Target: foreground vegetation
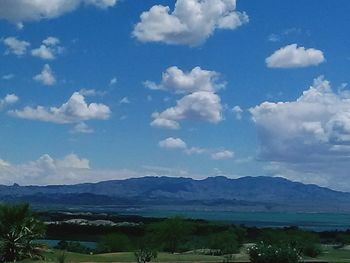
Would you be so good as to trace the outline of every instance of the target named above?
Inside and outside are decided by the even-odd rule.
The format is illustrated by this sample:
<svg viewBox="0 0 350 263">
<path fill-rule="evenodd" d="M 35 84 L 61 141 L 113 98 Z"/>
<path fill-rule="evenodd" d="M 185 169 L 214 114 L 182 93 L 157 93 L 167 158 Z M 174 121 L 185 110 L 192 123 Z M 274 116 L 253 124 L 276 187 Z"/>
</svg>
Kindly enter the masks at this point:
<svg viewBox="0 0 350 263">
<path fill-rule="evenodd" d="M 111 253 L 95 255 L 89 255 L 70 252 L 66 252 L 66 262 L 136 262 L 133 252 L 125 252 Z M 174 254 L 162 252 L 158 254 L 158 258 L 154 261 L 159 262 L 224 262 L 225 258 L 222 256 L 213 256 L 194 254 L 195 253 Z M 324 260 L 331 263 L 350 263 L 350 249 L 337 249 L 326 247 L 324 247 L 323 254 L 316 258 L 319 260 Z M 26 260 L 21 262 L 34 262 L 38 263 L 49 262 L 58 262 L 57 258 L 61 255 L 62 251 L 49 249 L 43 253 L 45 260 L 40 261 L 36 261 Z M 241 252 L 234 255 L 233 261 L 248 261 L 249 257 L 247 253 L 245 248 L 242 248 Z"/>
<path fill-rule="evenodd" d="M 0 262 L 17 262 L 21 260 L 25 262 L 65 262 L 134 262 L 145 263 L 150 261 L 165 262 L 229 262 L 249 260 L 253 263 L 295 263 L 301 260 L 318 259 L 341 263 L 350 262 L 350 231 L 341 232 L 333 231 L 320 233 L 302 230 L 296 227 L 290 227 L 281 229 L 259 228 L 251 228 L 201 220 L 191 220 L 178 217 L 166 219 L 125 218 L 104 214 L 96 214 L 86 213 L 79 214 L 63 213 L 45 214 L 41 213 L 34 215 L 28 205 L 1 205 L 0 210 Z M 46 246 L 40 245 L 42 237 L 49 239 L 62 240 L 53 246 Z M 81 241 L 93 241 L 96 245 L 92 247 L 85 246 Z M 39 218 L 46 222 L 46 227 L 42 222 Z"/>
</svg>

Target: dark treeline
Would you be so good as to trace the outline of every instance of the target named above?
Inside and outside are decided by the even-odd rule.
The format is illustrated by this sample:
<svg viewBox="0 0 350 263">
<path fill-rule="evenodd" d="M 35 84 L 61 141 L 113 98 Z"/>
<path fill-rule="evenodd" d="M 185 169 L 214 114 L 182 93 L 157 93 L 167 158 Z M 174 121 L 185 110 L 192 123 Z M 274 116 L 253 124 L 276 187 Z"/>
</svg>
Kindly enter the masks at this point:
<svg viewBox="0 0 350 263">
<path fill-rule="evenodd" d="M 288 227 L 276 229 L 239 226 L 226 223 L 187 219 L 180 217 L 158 219 L 152 218 L 145 218 L 136 216 L 102 215 L 91 214 L 78 217 L 90 220 L 102 219 L 117 222 L 131 222 L 137 224 L 122 226 L 98 226 L 63 223 L 47 226 L 46 238 L 51 239 L 62 240 L 58 248 L 75 252 L 96 253 L 102 253 L 126 251 L 133 251 L 145 247 L 172 253 L 199 250 L 203 253 L 214 255 L 236 254 L 245 243 L 255 243 L 264 242 L 271 245 L 282 246 L 287 244 L 296 249 L 304 256 L 315 257 L 321 253 L 321 244 L 329 244 L 340 246 L 350 243 L 350 231 L 340 231 L 318 232 L 303 230 L 296 227 Z M 93 250 L 84 247 L 76 242 L 64 242 L 65 240 L 88 241 L 97 242 L 97 247 Z M 77 215 L 63 215 L 59 213 L 54 215 L 55 219 L 64 220 L 77 218 Z"/>
<path fill-rule="evenodd" d="M 220 222 L 213 222 L 202 220 L 185 219 L 181 217 L 165 218 L 145 218 L 138 216 L 125 216 L 102 214 L 82 213 L 48 212 L 34 213 L 28 205 L 0 205 L 0 262 L 36 256 L 40 257 L 40 253 L 43 247 L 34 240 L 43 239 L 61 240 L 55 248 L 64 251 L 92 254 L 119 252 L 130 252 L 135 251 L 139 258 L 155 257 L 157 252 L 166 252 L 173 253 L 192 252 L 209 255 L 232 255 L 239 252 L 244 245 L 251 244 L 244 249 L 248 252 L 252 262 L 268 262 L 272 258 L 280 257 L 280 262 L 297 262 L 299 258 L 308 257 L 318 257 L 322 252 L 322 244 L 328 244 L 339 248 L 350 243 L 350 231 L 340 231 L 314 232 L 300 229 L 296 227 L 288 227 L 276 229 L 272 228 L 262 228 L 241 226 Z M 95 248 L 85 247 L 81 241 L 93 241 L 97 244 Z"/>
</svg>

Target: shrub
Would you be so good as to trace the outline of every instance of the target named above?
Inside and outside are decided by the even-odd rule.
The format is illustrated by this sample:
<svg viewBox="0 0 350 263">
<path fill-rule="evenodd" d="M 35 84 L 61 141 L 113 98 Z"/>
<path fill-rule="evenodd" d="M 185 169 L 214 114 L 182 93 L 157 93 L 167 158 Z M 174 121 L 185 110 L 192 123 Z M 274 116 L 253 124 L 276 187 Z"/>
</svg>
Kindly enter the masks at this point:
<svg viewBox="0 0 350 263">
<path fill-rule="evenodd" d="M 322 249 L 321 249 L 320 245 L 312 243 L 309 243 L 304 245 L 301 250 L 303 254 L 304 255 L 310 257 L 315 258 L 321 254 L 322 253 Z"/>
<path fill-rule="evenodd" d="M 104 253 L 119 252 L 123 252 L 132 250 L 132 245 L 129 238 L 126 235 L 122 234 L 113 233 L 105 236 L 100 240 L 97 246 L 97 251 L 100 252 Z"/>
<path fill-rule="evenodd" d="M 289 245 L 269 245 L 263 242 L 261 242 L 251 247 L 248 251 L 251 263 L 297 263 L 300 258 L 300 255 L 297 249 L 292 247 Z"/>
<path fill-rule="evenodd" d="M 66 251 L 78 253 L 84 254 L 88 254 L 92 251 L 89 248 L 83 245 L 79 242 L 75 241 L 65 241 L 61 240 L 63 241 L 58 242 L 57 246 L 54 247 L 57 249 L 64 250 Z"/>
<path fill-rule="evenodd" d="M 152 259 L 156 259 L 157 257 L 157 251 L 147 248 L 142 248 L 144 249 L 140 249 L 134 253 L 136 260 L 139 263 L 144 263 L 152 261 Z"/>
<path fill-rule="evenodd" d="M 41 248 L 39 244 L 35 244 L 34 240 L 39 239 L 44 236 L 44 225 L 40 220 L 36 219 L 28 204 L 22 205 L 0 205 L 0 262 L 13 262 L 28 258 L 41 258 L 40 254 Z"/>
</svg>

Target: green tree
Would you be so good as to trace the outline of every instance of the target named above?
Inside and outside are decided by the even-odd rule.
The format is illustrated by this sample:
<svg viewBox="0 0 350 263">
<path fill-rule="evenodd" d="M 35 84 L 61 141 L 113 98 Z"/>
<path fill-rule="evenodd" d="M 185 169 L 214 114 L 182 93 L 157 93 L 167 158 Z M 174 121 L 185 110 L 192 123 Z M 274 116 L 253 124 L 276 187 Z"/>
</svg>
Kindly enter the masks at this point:
<svg viewBox="0 0 350 263">
<path fill-rule="evenodd" d="M 34 242 L 35 240 L 43 237 L 44 233 L 44 224 L 34 216 L 28 204 L 14 205 L 8 205 L 0 205 L 0 262 L 14 262 L 18 260 L 40 256 L 40 247 Z"/>
<path fill-rule="evenodd" d="M 168 219 L 161 222 L 152 224 L 148 229 L 150 235 L 153 236 L 153 240 L 166 251 L 173 253 L 179 251 L 180 245 L 184 243 L 193 231 L 193 223 L 180 217 L 176 217 Z"/>
<path fill-rule="evenodd" d="M 124 252 L 129 251 L 132 249 L 132 245 L 130 239 L 125 235 L 123 234 L 113 233 L 105 236 L 100 240 L 97 246 L 97 251 L 100 252 L 108 253 L 115 252 Z"/>
<path fill-rule="evenodd" d="M 239 249 L 241 245 L 238 239 L 239 239 L 237 235 L 233 229 L 229 229 L 229 230 L 214 234 L 210 237 L 209 244 L 209 248 L 212 249 L 219 251 L 219 254 L 232 254 L 238 252 Z"/>
</svg>

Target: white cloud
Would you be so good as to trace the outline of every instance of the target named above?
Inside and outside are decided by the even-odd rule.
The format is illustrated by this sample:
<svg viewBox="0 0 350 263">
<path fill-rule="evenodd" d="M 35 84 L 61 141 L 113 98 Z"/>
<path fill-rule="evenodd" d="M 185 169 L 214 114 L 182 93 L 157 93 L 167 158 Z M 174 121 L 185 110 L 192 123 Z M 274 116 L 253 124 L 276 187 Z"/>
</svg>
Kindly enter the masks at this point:
<svg viewBox="0 0 350 263">
<path fill-rule="evenodd" d="M 177 101 L 177 105 L 173 107 L 169 108 L 164 111 L 160 113 L 155 112 L 152 116 L 154 120 L 151 122 L 151 126 L 162 128 L 178 129 L 180 126 L 179 121 L 186 120 L 200 120 L 205 121 L 211 123 L 218 123 L 223 119 L 222 112 L 221 98 L 217 94 L 210 92 L 199 91 L 185 96 Z"/>
<path fill-rule="evenodd" d="M 34 80 L 39 82 L 43 84 L 43 85 L 50 86 L 55 84 L 56 83 L 56 79 L 53 72 L 48 64 L 45 64 L 41 72 L 33 77 Z"/>
<path fill-rule="evenodd" d="M 183 149 L 187 148 L 187 146 L 185 142 L 182 139 L 178 138 L 169 137 L 169 138 L 163 140 L 159 142 L 159 147 L 163 148 L 172 149 Z"/>
<path fill-rule="evenodd" d="M 81 158 L 80 158 L 75 154 L 70 154 L 61 159 L 55 160 L 55 163 L 56 167 L 61 168 L 66 168 L 85 169 L 90 169 L 90 167 L 89 160 Z"/>
<path fill-rule="evenodd" d="M 0 99 L 0 110 L 10 105 L 17 103 L 19 99 L 15 94 L 7 94 L 4 98 Z"/>
<path fill-rule="evenodd" d="M 55 59 L 55 56 L 52 50 L 48 47 L 44 45 L 39 46 L 41 47 L 32 50 L 31 52 L 32 56 L 40 57 L 41 58 L 47 60 L 51 60 Z"/>
<path fill-rule="evenodd" d="M 294 28 L 288 28 L 276 34 L 277 33 L 273 33 L 268 36 L 268 40 L 271 42 L 279 42 L 291 35 L 295 37 L 302 34 L 308 35 L 308 33 L 303 31 L 302 29 L 293 27 Z"/>
<path fill-rule="evenodd" d="M 5 80 L 10 80 L 14 78 L 15 76 L 15 75 L 11 73 L 12 74 L 7 74 L 2 76 L 2 79 Z"/>
<path fill-rule="evenodd" d="M 235 117 L 237 120 L 241 120 L 242 119 L 242 115 L 243 111 L 240 106 L 237 105 L 232 108 L 232 112 L 234 113 Z"/>
<path fill-rule="evenodd" d="M 2 41 L 7 47 L 7 51 L 6 49 L 5 54 L 14 54 L 18 56 L 22 56 L 26 54 L 27 50 L 27 49 L 30 45 L 30 43 L 26 41 L 19 40 L 15 37 L 8 37 L 2 40 L 4 41 Z M 1 6 L 1 3 L 0 5 Z M 1 10 L 1 7 L 0 8 Z"/>
<path fill-rule="evenodd" d="M 128 97 L 126 97 L 122 98 L 119 102 L 119 104 L 130 104 L 130 99 L 129 101 Z"/>
<path fill-rule="evenodd" d="M 21 185 L 42 185 L 65 184 L 72 184 L 88 182 L 97 182 L 105 180 L 120 179 L 124 179 L 132 177 L 141 177 L 143 173 L 126 170 L 103 170 L 93 169 L 90 167 L 90 163 L 88 159 L 82 158 L 75 154 L 70 154 L 61 158 L 54 158 L 47 154 L 45 154 L 36 160 L 18 164 L 13 164 L 0 159 L 0 184 L 12 185 L 13 183 L 17 183 Z"/>
<path fill-rule="evenodd" d="M 110 81 L 109 85 L 112 86 L 112 85 L 116 85 L 118 81 L 116 77 L 113 77 Z"/>
<path fill-rule="evenodd" d="M 16 23 L 16 27 L 18 30 L 22 30 L 24 28 L 24 24 L 22 22 L 18 22 Z"/>
<path fill-rule="evenodd" d="M 159 114 L 157 113 L 152 116 L 155 118 L 151 123 L 152 128 L 153 127 L 162 128 L 172 129 L 175 130 L 180 128 L 180 124 L 177 121 L 166 119 L 159 117 Z"/>
<path fill-rule="evenodd" d="M 181 99 L 177 100 L 176 106 L 168 108 L 162 112 L 156 112 L 152 114 L 153 121 L 151 122 L 151 126 L 161 128 L 176 129 L 180 129 L 180 121 L 187 120 L 199 120 L 214 123 L 218 123 L 223 119 L 222 112 L 223 108 L 221 104 L 221 98 L 215 93 L 226 86 L 226 83 L 218 81 L 219 72 L 204 70 L 199 67 L 195 67 L 190 72 L 185 72 L 175 66 L 174 66 L 167 69 L 162 75 L 162 80 L 160 85 L 150 81 L 146 81 L 145 84 L 148 88 L 168 91 L 173 92 L 176 94 L 185 94 Z"/>
<path fill-rule="evenodd" d="M 350 179 L 347 172 L 350 168 L 350 91 L 342 90 L 336 93 L 332 90 L 329 82 L 321 77 L 315 79 L 313 85 L 307 90 L 295 101 L 274 103 L 270 102 L 265 102 L 255 107 L 250 109 L 254 121 L 257 128 L 260 143 L 259 156 L 260 160 L 271 162 L 273 173 L 293 179 L 298 179 L 308 183 L 312 182 L 331 187 L 350 190 Z"/>
<path fill-rule="evenodd" d="M 109 107 L 103 104 L 95 103 L 86 104 L 85 97 L 78 92 L 75 92 L 66 103 L 63 104 L 59 107 L 49 107 L 37 106 L 36 108 L 28 107 L 23 108 L 25 109 L 10 111 L 9 113 L 14 116 L 19 118 L 35 120 L 57 123 L 57 124 L 76 123 L 93 119 L 98 119 L 105 120 L 109 118 L 111 113 Z"/>
<path fill-rule="evenodd" d="M 87 123 L 82 122 L 77 124 L 76 124 L 72 130 L 71 129 L 71 133 L 86 133 L 84 134 L 92 133 L 95 131 L 86 124 Z"/>
<path fill-rule="evenodd" d="M 33 49 L 31 51 L 32 56 L 38 57 L 43 59 L 46 60 L 51 60 L 55 59 L 58 54 L 62 53 L 63 49 L 63 48 L 57 45 L 61 42 L 60 41 L 58 38 L 52 37 L 48 37 L 48 38 L 42 41 L 42 43 L 39 48 Z"/>
<path fill-rule="evenodd" d="M 207 40 L 217 29 L 227 29 L 232 30 L 248 22 L 249 18 L 246 14 L 236 11 L 236 0 L 177 0 L 173 11 L 171 12 L 168 6 L 157 5 L 153 6 L 150 10 L 142 13 L 140 17 L 140 22 L 136 24 L 133 33 L 134 37 L 143 42 L 161 42 L 169 44 L 180 44 L 193 46 L 201 44 Z"/>
<path fill-rule="evenodd" d="M 268 40 L 271 42 L 278 42 L 282 39 L 281 38 L 279 35 L 272 33 L 274 34 L 270 34 L 268 37 Z"/>
<path fill-rule="evenodd" d="M 292 44 L 281 48 L 273 53 L 273 54 L 266 59 L 266 63 L 268 67 L 273 68 L 296 68 L 312 66 L 316 66 L 320 64 L 326 60 L 322 51 L 312 48 L 307 49 L 304 47 L 298 47 L 297 44 Z"/>
<path fill-rule="evenodd" d="M 187 148 L 185 151 L 186 154 L 189 155 L 196 155 L 205 154 L 211 151 L 207 151 L 209 150 L 207 149 L 199 147 L 190 147 L 192 148 Z"/>
<path fill-rule="evenodd" d="M 216 161 L 219 160 L 224 160 L 233 159 L 235 156 L 234 152 L 231 150 L 221 148 L 219 149 L 214 149 L 198 147 L 187 147 L 184 151 L 185 154 L 190 155 L 206 155 L 210 157 L 211 159 Z"/>
<path fill-rule="evenodd" d="M 82 95 L 87 97 L 102 96 L 106 95 L 106 93 L 107 92 L 93 89 L 82 89 L 78 92 Z"/>
<path fill-rule="evenodd" d="M 199 67 L 195 67 L 189 72 L 185 72 L 175 66 L 171 66 L 162 75 L 162 79 L 160 85 L 150 81 L 146 81 L 145 86 L 151 89 L 156 90 L 163 90 L 172 91 L 178 94 L 185 94 L 192 93 L 198 91 L 202 91 L 215 92 L 225 87 L 225 82 L 219 82 L 219 73 L 212 71 L 204 70 Z"/>
<path fill-rule="evenodd" d="M 29 21 L 37 21 L 43 19 L 50 19 L 58 17 L 64 14 L 72 11 L 76 9 L 83 4 L 95 6 L 104 9 L 114 6 L 117 2 L 117 0 L 52 0 L 49 1 L 45 0 L 2 0 L 0 3 L 0 19 L 4 19 L 18 24 L 23 24 L 20 22 Z"/>
<path fill-rule="evenodd" d="M 220 150 L 222 151 L 218 151 L 211 154 L 211 158 L 214 160 L 219 160 L 232 159 L 234 157 L 234 153 L 233 151 L 225 150 Z"/>
<path fill-rule="evenodd" d="M 49 37 L 44 40 L 43 39 L 43 44 L 47 46 L 57 46 L 60 42 L 60 40 L 58 38 L 50 36 L 51 37 Z"/>
<path fill-rule="evenodd" d="M 216 150 L 218 149 L 211 149 L 199 147 L 188 147 L 186 143 L 181 138 L 177 138 L 169 137 L 159 142 L 158 145 L 159 147 L 169 149 L 175 149 L 182 150 L 184 154 L 191 155 L 206 155 L 210 156 L 211 159 L 216 160 L 221 160 L 230 159 L 234 158 L 234 152 L 230 150 L 222 149 Z"/>
</svg>

